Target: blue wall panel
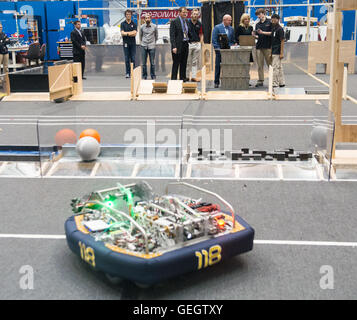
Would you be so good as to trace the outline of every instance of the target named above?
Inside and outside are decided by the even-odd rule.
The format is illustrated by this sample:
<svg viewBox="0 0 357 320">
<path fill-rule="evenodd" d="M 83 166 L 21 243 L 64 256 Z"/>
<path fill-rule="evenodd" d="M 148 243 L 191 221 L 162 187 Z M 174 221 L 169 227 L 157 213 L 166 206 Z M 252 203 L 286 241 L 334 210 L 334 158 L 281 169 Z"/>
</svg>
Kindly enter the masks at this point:
<svg viewBox="0 0 357 320">
<path fill-rule="evenodd" d="M 343 30 L 342 39 L 345 40 L 353 40 L 353 35 L 355 27 L 355 11 L 346 11 L 344 12 L 343 13 Z"/>
<path fill-rule="evenodd" d="M 41 16 L 43 21 L 46 22 L 45 17 L 45 2 L 41 1 L 20 1 L 16 3 L 16 8 L 18 12 L 26 10 L 27 11 L 29 11 L 28 5 L 32 10 L 32 14 L 37 16 Z M 31 14 L 31 11 L 28 13 Z"/>
<path fill-rule="evenodd" d="M 14 20 L 12 13 L 11 15 L 7 14 L 1 14 L 0 12 L 0 21 L 3 26 L 3 32 L 7 34 L 9 37 L 12 33 L 13 35 L 16 31 L 16 25 L 15 18 Z"/>
<path fill-rule="evenodd" d="M 48 37 L 47 35 L 48 40 L 47 47 L 47 58 L 50 60 L 55 60 L 59 59 L 59 56 L 57 50 L 57 42 L 59 38 L 59 32 L 55 31 L 48 31 Z"/>
<path fill-rule="evenodd" d="M 6 14 L 0 13 L 0 22 L 1 22 L 3 26 L 3 30 L 7 35 L 14 34 L 16 31 L 16 24 L 15 19 L 13 14 Z M 0 10 L 1 12 L 5 10 L 16 10 L 16 6 L 15 3 L 11 2 L 0 2 Z"/>
<path fill-rule="evenodd" d="M 15 10 L 16 8 L 16 6 L 14 2 L 0 2 L 0 11 L 7 10 Z"/>
<path fill-rule="evenodd" d="M 26 11 L 30 14 L 31 14 L 35 16 L 39 19 L 39 24 L 38 29 L 39 27 L 39 33 L 40 43 L 46 43 L 47 41 L 47 33 L 46 31 L 47 25 L 45 7 L 45 2 L 39 1 L 21 1 L 16 3 L 16 7 L 18 12 L 27 10 Z"/>
<path fill-rule="evenodd" d="M 57 1 L 53 2 L 46 2 L 47 27 L 47 30 L 57 30 L 61 27 L 59 25 L 59 20 L 61 19 L 70 18 L 75 14 L 74 7 L 74 2 L 70 1 L 63 2 L 61 1 Z"/>
</svg>

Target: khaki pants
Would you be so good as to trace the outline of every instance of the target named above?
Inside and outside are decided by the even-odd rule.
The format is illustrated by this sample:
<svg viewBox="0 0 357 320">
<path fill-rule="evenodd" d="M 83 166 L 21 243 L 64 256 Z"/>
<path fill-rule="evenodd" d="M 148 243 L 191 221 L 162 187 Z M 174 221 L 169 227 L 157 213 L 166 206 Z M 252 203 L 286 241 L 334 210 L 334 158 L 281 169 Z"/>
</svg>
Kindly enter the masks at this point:
<svg viewBox="0 0 357 320">
<path fill-rule="evenodd" d="M 272 55 L 272 59 L 273 75 L 273 87 L 276 87 L 281 85 L 285 85 L 284 73 L 283 72 L 282 60 L 280 59 L 280 55 L 274 55 L 276 54 Z"/>
<path fill-rule="evenodd" d="M 196 78 L 199 61 L 200 54 L 201 50 L 201 44 L 197 42 L 198 43 L 190 43 L 189 46 L 188 60 L 187 63 L 186 76 L 189 77 L 190 75 L 190 70 L 192 73 L 191 78 Z"/>
<path fill-rule="evenodd" d="M 264 59 L 268 66 L 271 65 L 272 61 L 271 54 L 271 49 L 258 49 L 256 50 L 257 58 L 258 72 L 259 82 L 264 82 Z"/>
<path fill-rule="evenodd" d="M 9 54 L 0 54 L 0 67 L 2 63 L 3 67 L 3 72 L 4 74 L 8 72 L 8 68 Z"/>
</svg>

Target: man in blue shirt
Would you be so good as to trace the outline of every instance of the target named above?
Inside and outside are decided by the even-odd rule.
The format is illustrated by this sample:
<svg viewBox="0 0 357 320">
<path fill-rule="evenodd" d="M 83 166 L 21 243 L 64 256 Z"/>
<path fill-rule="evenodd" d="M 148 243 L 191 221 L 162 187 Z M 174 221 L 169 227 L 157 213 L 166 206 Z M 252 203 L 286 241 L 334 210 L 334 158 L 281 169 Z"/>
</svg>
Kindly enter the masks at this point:
<svg viewBox="0 0 357 320">
<path fill-rule="evenodd" d="M 125 60 L 126 74 L 126 78 L 130 78 L 130 63 L 133 63 L 135 68 L 136 43 L 137 25 L 132 20 L 132 13 L 130 10 L 126 10 L 125 13 L 126 20 L 121 24 L 121 34 L 123 38 L 123 44 Z"/>
<path fill-rule="evenodd" d="M 221 57 L 219 39 L 219 35 L 222 34 L 226 34 L 228 38 L 228 42 L 229 46 L 230 46 L 234 45 L 235 41 L 234 36 L 234 31 L 232 27 L 231 28 L 232 18 L 230 15 L 226 14 L 227 15 L 224 15 L 222 23 L 215 26 L 213 30 L 212 37 L 212 43 L 215 50 L 216 57 L 215 62 L 215 78 L 214 80 L 215 88 L 218 88 L 220 83 L 220 71 Z"/>
</svg>

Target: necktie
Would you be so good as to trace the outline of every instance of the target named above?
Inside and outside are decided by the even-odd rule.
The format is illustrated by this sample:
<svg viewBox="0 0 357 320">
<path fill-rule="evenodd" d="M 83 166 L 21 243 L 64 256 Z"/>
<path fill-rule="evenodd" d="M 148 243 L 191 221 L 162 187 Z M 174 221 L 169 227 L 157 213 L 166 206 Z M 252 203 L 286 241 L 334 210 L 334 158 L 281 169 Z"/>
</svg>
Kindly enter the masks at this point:
<svg viewBox="0 0 357 320">
<path fill-rule="evenodd" d="M 184 40 L 187 40 L 188 38 L 187 26 L 186 21 L 184 21 L 180 16 L 180 20 L 181 22 L 182 28 L 184 35 Z"/>
</svg>

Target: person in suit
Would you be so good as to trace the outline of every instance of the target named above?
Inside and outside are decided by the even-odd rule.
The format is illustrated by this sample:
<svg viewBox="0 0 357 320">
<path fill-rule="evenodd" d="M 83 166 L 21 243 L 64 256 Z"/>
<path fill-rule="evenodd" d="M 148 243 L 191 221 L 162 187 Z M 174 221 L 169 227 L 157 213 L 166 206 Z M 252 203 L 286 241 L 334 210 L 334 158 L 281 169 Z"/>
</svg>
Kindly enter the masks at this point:
<svg viewBox="0 0 357 320">
<path fill-rule="evenodd" d="M 172 53 L 172 59 L 173 61 L 171 77 L 172 80 L 177 80 L 178 69 L 179 71 L 179 78 L 185 82 L 188 81 L 186 74 L 187 61 L 189 49 L 189 30 L 188 25 L 186 19 L 188 13 L 186 7 L 179 7 L 179 16 L 170 23 L 170 38 Z"/>
<path fill-rule="evenodd" d="M 87 79 L 84 77 L 85 63 L 85 59 L 86 41 L 87 41 L 85 36 L 81 29 L 81 25 L 80 21 L 76 21 L 74 24 L 75 27 L 73 31 L 72 29 L 71 35 L 71 39 L 73 47 L 73 61 L 76 62 L 81 62 L 82 75 L 82 79 Z"/>
<path fill-rule="evenodd" d="M 233 28 L 231 26 L 232 21 L 232 17 L 230 15 L 226 14 L 227 15 L 224 15 L 222 23 L 215 26 L 213 30 L 212 37 L 212 42 L 215 52 L 216 56 L 215 63 L 215 76 L 214 83 L 215 88 L 218 88 L 220 83 L 220 72 L 221 56 L 220 49 L 221 49 L 219 41 L 219 35 L 224 34 L 226 34 L 228 38 L 228 42 L 229 46 L 231 46 L 235 44 L 235 37 Z"/>
</svg>

